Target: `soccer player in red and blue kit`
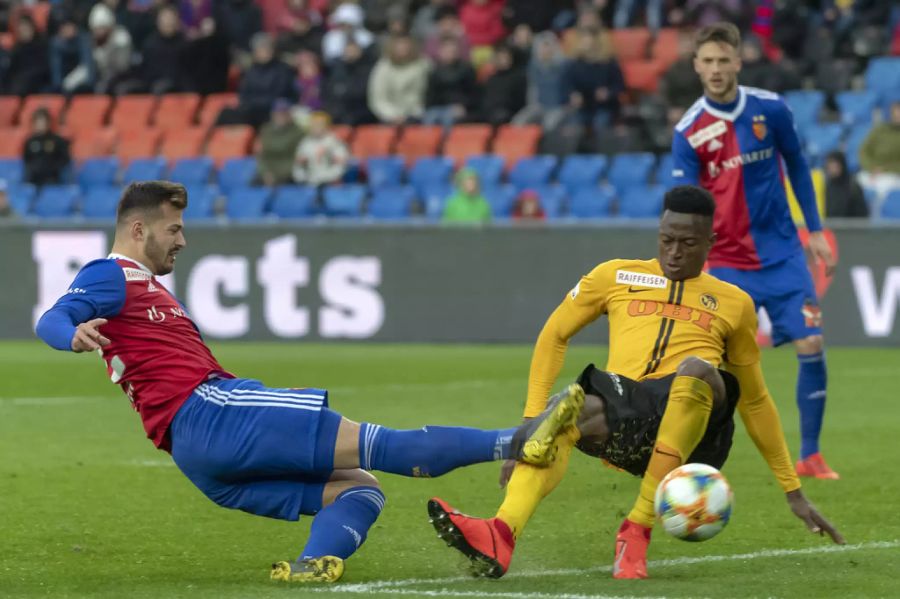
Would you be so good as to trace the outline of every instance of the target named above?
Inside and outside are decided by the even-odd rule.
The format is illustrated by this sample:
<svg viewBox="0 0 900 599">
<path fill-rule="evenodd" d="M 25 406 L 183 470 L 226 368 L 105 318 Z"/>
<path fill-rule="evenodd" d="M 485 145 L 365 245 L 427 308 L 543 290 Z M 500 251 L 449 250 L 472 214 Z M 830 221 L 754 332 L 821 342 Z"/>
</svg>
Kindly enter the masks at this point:
<svg viewBox="0 0 900 599">
<path fill-rule="evenodd" d="M 717 204 L 714 227 L 717 240 L 707 259 L 710 273 L 745 290 L 759 307 L 764 307 L 772 322 L 774 345 L 793 342 L 798 356 L 797 402 L 800 414 L 801 450 L 796 469 L 799 475 L 828 479 L 840 478 L 826 463 L 819 450 L 819 438 L 824 414 L 827 378 L 820 310 L 813 281 L 789 210 L 783 178 L 782 159 L 809 229 L 809 248 L 815 258 L 824 262 L 830 275 L 836 263 L 822 231 L 812 182 L 790 111 L 780 96 L 767 90 L 738 86 L 740 33 L 732 23 L 717 23 L 699 30 L 695 42 L 694 68 L 703 83 L 704 95 L 686 113 L 675 129 L 672 145 L 674 184 L 696 184 L 712 192 Z"/>
<path fill-rule="evenodd" d="M 435 477 L 465 465 L 514 457 L 535 465 L 549 466 L 555 458 L 555 440 L 578 417 L 585 398 L 570 389 L 560 392 L 542 416 L 517 428 L 489 431 L 462 427 L 425 427 L 415 430 L 395 430 L 368 423 L 354 423 L 328 408 L 328 391 L 316 388 L 270 388 L 255 380 L 237 378 L 217 363 L 183 305 L 155 278 L 173 271 L 177 253 L 185 247 L 182 213 L 189 199 L 183 185 L 154 181 L 133 183 L 125 189 L 118 207 L 115 242 L 109 257 L 85 264 L 64 296 L 40 318 L 36 333 L 53 348 L 78 352 L 99 351 L 112 382 L 120 385 L 141 417 L 148 437 L 161 449 L 170 453 L 177 466 L 206 496 L 219 505 L 267 517 L 296 521 L 301 514 L 315 515 L 305 548 L 297 561 L 275 563 L 271 578 L 294 582 L 334 582 L 343 574 L 343 561 L 359 548 L 386 501 L 370 469 L 410 476 Z"/>
</svg>

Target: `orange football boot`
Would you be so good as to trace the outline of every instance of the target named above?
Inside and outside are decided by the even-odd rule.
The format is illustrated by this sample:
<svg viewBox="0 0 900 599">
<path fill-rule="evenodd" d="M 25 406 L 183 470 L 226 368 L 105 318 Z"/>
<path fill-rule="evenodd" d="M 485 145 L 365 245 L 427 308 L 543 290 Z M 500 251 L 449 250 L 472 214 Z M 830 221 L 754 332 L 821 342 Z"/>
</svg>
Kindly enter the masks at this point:
<svg viewBox="0 0 900 599">
<path fill-rule="evenodd" d="M 472 517 L 461 513 L 439 498 L 432 498 L 428 503 L 428 510 L 430 521 L 441 539 L 470 559 L 470 573 L 476 577 L 500 578 L 508 571 L 515 545 L 515 541 L 508 525 L 498 518 L 484 519 Z"/>
<path fill-rule="evenodd" d="M 813 477 L 818 479 L 833 480 L 841 479 L 839 474 L 832 470 L 825 461 L 821 453 L 817 452 L 804 459 L 799 460 L 796 464 L 796 471 L 799 477 Z"/>
<path fill-rule="evenodd" d="M 651 529 L 625 519 L 616 536 L 615 557 L 613 568 L 613 577 L 617 579 L 643 579 L 648 577 L 646 556 L 651 534 Z"/>
</svg>

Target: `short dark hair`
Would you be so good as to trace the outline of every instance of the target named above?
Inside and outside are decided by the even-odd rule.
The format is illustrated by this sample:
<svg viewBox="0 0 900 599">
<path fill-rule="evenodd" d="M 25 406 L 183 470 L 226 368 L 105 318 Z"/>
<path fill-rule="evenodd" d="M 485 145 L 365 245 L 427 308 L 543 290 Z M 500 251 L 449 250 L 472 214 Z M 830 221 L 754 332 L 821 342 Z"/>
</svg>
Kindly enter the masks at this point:
<svg viewBox="0 0 900 599">
<path fill-rule="evenodd" d="M 147 213 L 159 213 L 163 204 L 167 203 L 180 210 L 184 210 L 188 204 L 187 192 L 184 186 L 178 183 L 156 180 L 158 181 L 144 181 L 134 182 L 128 185 L 123 192 L 117 208 L 117 225 L 125 222 L 126 218 L 135 212 L 140 211 Z"/>
<path fill-rule="evenodd" d="M 664 195 L 664 209 L 676 213 L 691 214 L 712 217 L 715 211 L 715 201 L 711 193 L 704 189 L 693 185 L 681 185 L 671 189 Z"/>
<path fill-rule="evenodd" d="M 695 54 L 706 42 L 715 42 L 724 43 L 732 47 L 737 50 L 741 45 L 741 35 L 739 30 L 734 24 L 725 22 L 717 22 L 703 28 L 695 35 L 694 48 Z"/>
</svg>

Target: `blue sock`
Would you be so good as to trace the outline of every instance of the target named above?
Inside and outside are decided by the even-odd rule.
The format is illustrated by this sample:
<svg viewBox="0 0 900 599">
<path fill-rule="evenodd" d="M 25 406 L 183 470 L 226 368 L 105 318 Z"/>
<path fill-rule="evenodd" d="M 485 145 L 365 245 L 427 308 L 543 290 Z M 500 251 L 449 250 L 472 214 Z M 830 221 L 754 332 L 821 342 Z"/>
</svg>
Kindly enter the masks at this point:
<svg viewBox="0 0 900 599">
<path fill-rule="evenodd" d="M 362 422 L 359 439 L 359 455 L 360 467 L 366 470 L 376 470 L 413 477 L 433 477 L 440 476 L 456 468 L 472 464 L 510 458 L 510 441 L 516 428 L 490 431 L 463 427 L 428 426 L 414 430 L 397 430 Z"/>
<path fill-rule="evenodd" d="M 299 559 L 313 558 L 328 555 L 346 559 L 356 551 L 364 542 L 368 531 L 384 507 L 385 497 L 379 488 L 367 486 L 350 488 L 338 495 L 333 503 L 321 510 L 313 519 L 309 538 Z"/>
<path fill-rule="evenodd" d="M 824 414 L 826 395 L 827 377 L 826 364 L 824 352 L 812 354 L 798 354 L 799 368 L 797 383 L 797 402 L 800 415 L 801 447 L 800 458 L 804 459 L 819 451 L 819 440 Z"/>
</svg>

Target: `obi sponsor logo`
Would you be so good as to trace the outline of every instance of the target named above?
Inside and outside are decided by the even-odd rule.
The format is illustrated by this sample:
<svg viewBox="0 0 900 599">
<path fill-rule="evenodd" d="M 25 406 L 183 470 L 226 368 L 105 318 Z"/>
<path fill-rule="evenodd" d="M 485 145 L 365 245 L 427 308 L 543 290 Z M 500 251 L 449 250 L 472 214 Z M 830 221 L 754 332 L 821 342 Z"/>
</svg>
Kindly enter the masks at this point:
<svg viewBox="0 0 900 599">
<path fill-rule="evenodd" d="M 712 324 L 718 317 L 708 312 L 686 306 L 649 300 L 641 300 L 635 299 L 629 303 L 627 312 L 630 317 L 659 316 L 679 321 L 688 322 L 707 332 L 711 332 Z"/>
</svg>

